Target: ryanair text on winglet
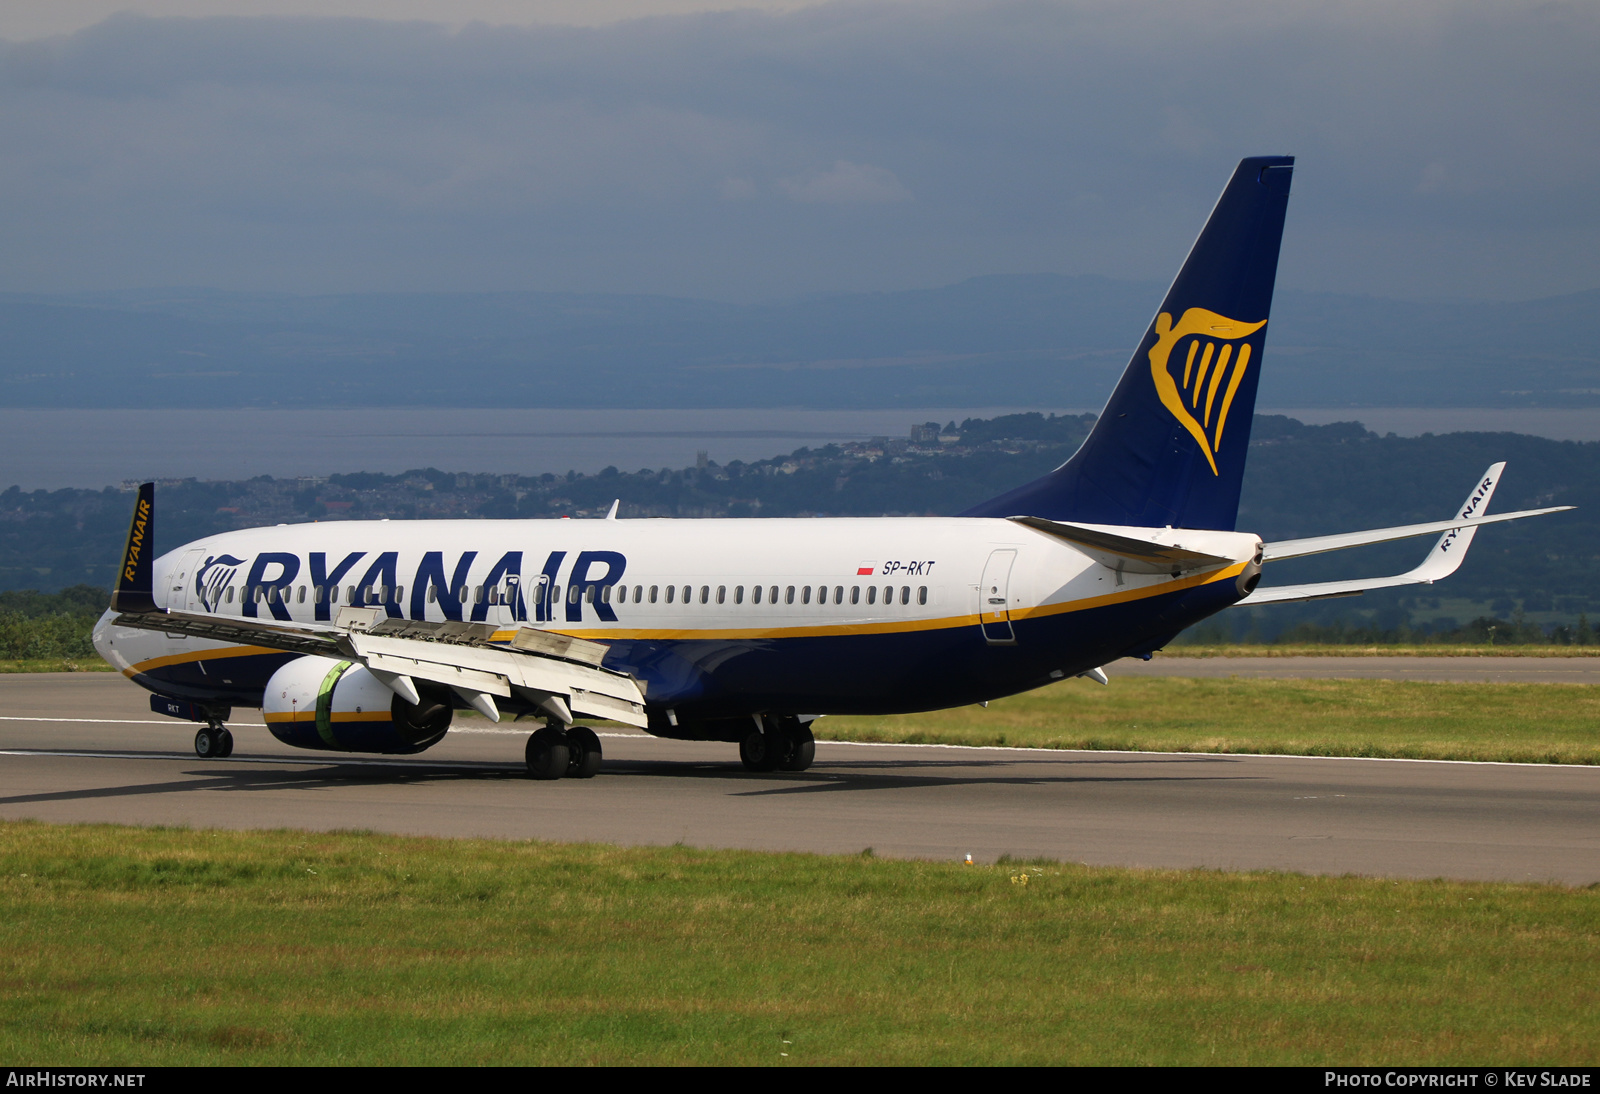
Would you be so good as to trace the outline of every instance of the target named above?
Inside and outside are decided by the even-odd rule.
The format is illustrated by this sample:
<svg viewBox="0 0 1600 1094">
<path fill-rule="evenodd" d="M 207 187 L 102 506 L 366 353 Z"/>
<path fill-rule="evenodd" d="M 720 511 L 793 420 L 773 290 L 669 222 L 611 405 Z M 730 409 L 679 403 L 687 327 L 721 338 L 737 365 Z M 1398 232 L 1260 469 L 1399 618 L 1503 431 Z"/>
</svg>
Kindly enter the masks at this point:
<svg viewBox="0 0 1600 1094">
<path fill-rule="evenodd" d="M 142 497 L 137 504 L 130 534 L 127 553 L 124 564 L 123 577 L 129 581 L 134 580 L 150 511 L 150 503 Z"/>
</svg>

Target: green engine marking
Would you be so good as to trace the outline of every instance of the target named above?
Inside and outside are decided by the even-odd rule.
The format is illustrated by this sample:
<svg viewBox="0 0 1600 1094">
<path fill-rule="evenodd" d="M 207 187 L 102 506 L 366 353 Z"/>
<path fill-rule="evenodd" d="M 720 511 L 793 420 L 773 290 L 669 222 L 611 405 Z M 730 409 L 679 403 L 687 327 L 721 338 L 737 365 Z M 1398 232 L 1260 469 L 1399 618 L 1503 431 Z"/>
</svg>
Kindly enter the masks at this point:
<svg viewBox="0 0 1600 1094">
<path fill-rule="evenodd" d="M 337 749 L 342 747 L 334 734 L 331 717 L 331 710 L 334 690 L 338 681 L 354 662 L 341 661 L 329 670 L 320 685 L 316 702 L 316 727 L 319 735 L 330 748 Z"/>
</svg>

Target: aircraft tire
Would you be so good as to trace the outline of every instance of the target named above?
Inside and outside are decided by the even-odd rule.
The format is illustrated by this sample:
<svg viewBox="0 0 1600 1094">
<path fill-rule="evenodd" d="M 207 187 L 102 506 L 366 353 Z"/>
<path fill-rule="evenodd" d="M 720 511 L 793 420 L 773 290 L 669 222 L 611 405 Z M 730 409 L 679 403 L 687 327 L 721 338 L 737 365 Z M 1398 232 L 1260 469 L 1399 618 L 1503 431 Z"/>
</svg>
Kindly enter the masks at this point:
<svg viewBox="0 0 1600 1094">
<path fill-rule="evenodd" d="M 792 772 L 804 771 L 813 764 L 815 753 L 815 739 L 809 728 L 801 726 L 786 735 L 783 741 L 782 752 L 777 764 L 777 769 Z"/>
<path fill-rule="evenodd" d="M 208 726 L 197 731 L 194 740 L 194 748 L 197 756 L 203 759 L 217 758 L 219 754 L 220 744 L 213 730 Z"/>
<path fill-rule="evenodd" d="M 569 754 L 566 778 L 593 778 L 601 770 L 603 755 L 601 741 L 596 733 L 588 727 L 578 726 L 568 730 L 566 736 Z"/>
<path fill-rule="evenodd" d="M 214 732 L 217 745 L 216 757 L 225 758 L 232 754 L 234 746 L 234 738 L 230 731 L 224 727 Z"/>
<path fill-rule="evenodd" d="M 527 743 L 525 754 L 529 777 L 536 780 L 551 781 L 562 778 L 567 772 L 570 760 L 570 754 L 566 734 L 559 729 L 548 726 L 532 734 Z"/>
<path fill-rule="evenodd" d="M 746 769 L 753 772 L 770 772 L 776 769 L 779 760 L 778 749 L 774 747 L 774 739 L 765 733 L 753 730 L 740 741 L 740 759 Z"/>
</svg>

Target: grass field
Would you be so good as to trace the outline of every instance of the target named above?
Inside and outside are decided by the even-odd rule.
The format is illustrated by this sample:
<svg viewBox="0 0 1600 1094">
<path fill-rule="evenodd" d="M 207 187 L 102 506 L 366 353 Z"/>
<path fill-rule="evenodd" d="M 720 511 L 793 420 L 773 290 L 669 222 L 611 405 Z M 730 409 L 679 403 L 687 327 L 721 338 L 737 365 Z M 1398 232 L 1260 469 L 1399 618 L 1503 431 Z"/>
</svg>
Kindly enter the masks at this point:
<svg viewBox="0 0 1600 1094">
<path fill-rule="evenodd" d="M 65 672 L 112 672 L 116 671 L 113 667 L 95 655 L 94 657 L 69 659 L 61 658 L 13 660 L 0 660 L 0 674 L 14 673 Z"/>
<path fill-rule="evenodd" d="M 1345 644 L 1284 644 L 1230 644 L 1226 645 L 1176 644 L 1155 656 L 1162 659 L 1198 657 L 1203 658 L 1228 657 L 1537 657 L 1586 658 L 1600 657 L 1600 646 L 1517 644 L 1455 644 L 1367 645 Z"/>
<path fill-rule="evenodd" d="M 1052 864 L 980 866 L 840 857 L 405 838 L 362 834 L 246 833 L 10 823 L 0 825 L 0 1055 L 18 1064 L 515 1064 L 554 1063 L 899 1064 L 998 1063 L 1217 1064 L 1595 1063 L 1600 1057 L 1600 892 L 1543 886 L 1108 869 Z"/>
<path fill-rule="evenodd" d="M 1600 687 L 1557 684 L 1463 684 L 1402 681 L 1151 678 L 1122 677 L 1106 688 L 1086 680 L 1072 680 L 989 704 L 914 715 L 823 718 L 813 726 L 820 739 L 1177 752 L 1226 752 L 1600 764 Z"/>
</svg>

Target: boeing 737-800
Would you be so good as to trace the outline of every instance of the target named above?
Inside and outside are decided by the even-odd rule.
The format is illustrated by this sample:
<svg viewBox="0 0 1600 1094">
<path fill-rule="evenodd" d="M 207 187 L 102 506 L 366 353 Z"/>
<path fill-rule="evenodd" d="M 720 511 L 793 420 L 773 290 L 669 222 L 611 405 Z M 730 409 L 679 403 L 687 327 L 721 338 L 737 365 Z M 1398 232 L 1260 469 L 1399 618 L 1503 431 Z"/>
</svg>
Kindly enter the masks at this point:
<svg viewBox="0 0 1600 1094">
<path fill-rule="evenodd" d="M 1267 544 L 1235 525 L 1293 167 L 1292 157 L 1254 157 L 1240 162 L 1086 442 L 1062 467 L 952 518 L 626 520 L 555 520 L 314 523 L 218 533 L 153 558 L 154 488 L 141 487 L 112 605 L 94 632 L 98 651 L 152 695 L 153 709 L 202 723 L 195 740 L 200 755 L 228 755 L 234 743 L 224 724 L 234 706 L 259 707 L 273 736 L 296 748 L 415 754 L 444 738 L 457 709 L 540 721 L 525 750 L 533 777 L 591 776 L 600 768 L 601 741 L 579 718 L 618 720 L 664 737 L 734 742 L 751 770 L 803 770 L 813 759 L 812 719 L 827 714 L 912 712 L 987 701 L 1079 675 L 1105 681 L 1104 666 L 1122 657 L 1147 657 L 1187 627 L 1234 604 L 1312 599 L 1437 580 L 1456 570 L 1479 525 L 1557 510 L 1485 515 L 1502 464 L 1476 481 L 1463 508 L 1434 523 Z M 1263 566 L 1282 559 L 1432 533 L 1443 533 L 1420 567 L 1397 577 L 1258 589 Z"/>
</svg>

